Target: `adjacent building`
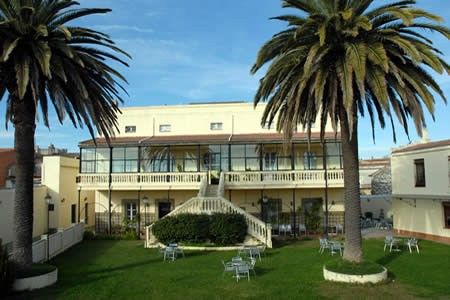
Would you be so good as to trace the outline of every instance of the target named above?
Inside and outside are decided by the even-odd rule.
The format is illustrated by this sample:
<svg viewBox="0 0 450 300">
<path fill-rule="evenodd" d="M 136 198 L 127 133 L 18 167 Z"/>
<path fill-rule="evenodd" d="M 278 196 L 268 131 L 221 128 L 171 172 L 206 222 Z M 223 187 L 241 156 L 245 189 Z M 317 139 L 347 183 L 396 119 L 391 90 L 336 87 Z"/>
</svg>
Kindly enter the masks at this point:
<svg viewBox="0 0 450 300">
<path fill-rule="evenodd" d="M 373 159 L 360 160 L 359 164 L 360 178 L 361 202 L 361 210 L 362 216 L 381 219 L 386 218 L 392 218 L 392 199 L 391 201 L 392 191 L 391 162 L 390 158 L 371 158 Z"/>
<path fill-rule="evenodd" d="M 94 225 L 94 204 L 93 193 L 88 191 L 81 192 L 77 189 L 76 180 L 79 168 L 79 160 L 70 156 L 59 155 L 41 156 L 41 175 L 38 177 L 42 179 L 41 184 L 35 184 L 33 191 L 33 238 L 39 238 L 42 234 L 68 228 L 74 224 L 83 221 L 87 224 Z M 15 188 L 2 188 L 0 191 L 0 239 L 7 244 L 13 241 L 13 227 Z"/>
<path fill-rule="evenodd" d="M 450 242 L 450 140 L 422 143 L 394 150 L 392 154 L 393 203 L 394 225 L 394 230 L 399 234 L 418 237 L 437 241 Z"/>
<path fill-rule="evenodd" d="M 310 143 L 305 132 L 296 132 L 290 144 L 283 143 L 283 137 L 269 124 L 260 125 L 264 105 L 254 108 L 252 103 L 238 102 L 208 103 L 182 105 L 123 108 L 119 120 L 119 130 L 109 143 L 102 137 L 80 143 L 80 173 L 78 177 L 78 188 L 82 191 L 93 191 L 95 195 L 96 229 L 100 231 L 120 226 L 125 221 L 135 221 L 140 228 L 161 218 L 201 194 L 202 181 L 207 181 L 206 193 L 202 196 L 215 196 L 217 189 L 222 190 L 222 197 L 241 210 L 273 225 L 303 223 L 303 212 L 315 205 L 319 205 L 322 213 L 328 209 L 330 223 L 343 223 L 343 169 L 340 136 L 328 126 L 324 142 L 320 141 L 319 126 L 313 127 Z"/>
</svg>

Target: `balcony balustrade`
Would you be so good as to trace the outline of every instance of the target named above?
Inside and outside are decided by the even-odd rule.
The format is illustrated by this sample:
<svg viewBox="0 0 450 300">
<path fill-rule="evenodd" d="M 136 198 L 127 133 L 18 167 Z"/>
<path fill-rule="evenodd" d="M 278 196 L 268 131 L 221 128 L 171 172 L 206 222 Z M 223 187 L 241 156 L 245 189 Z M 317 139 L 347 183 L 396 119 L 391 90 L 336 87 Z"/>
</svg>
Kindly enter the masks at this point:
<svg viewBox="0 0 450 300">
<path fill-rule="evenodd" d="M 327 174 L 328 184 L 329 187 L 343 187 L 344 183 L 344 179 L 343 170 L 310 170 L 293 170 L 289 171 L 268 171 L 224 172 L 225 188 L 241 189 L 248 189 L 266 187 L 282 188 L 309 187 L 313 188 L 325 187 L 325 174 Z M 131 190 L 140 188 L 155 189 L 166 189 L 169 187 L 172 189 L 198 189 L 203 178 L 208 178 L 207 172 L 193 172 L 191 173 L 117 173 L 111 174 L 111 189 L 129 189 Z M 109 174 L 80 174 L 78 177 L 78 186 L 84 189 L 108 189 L 109 181 Z"/>
</svg>

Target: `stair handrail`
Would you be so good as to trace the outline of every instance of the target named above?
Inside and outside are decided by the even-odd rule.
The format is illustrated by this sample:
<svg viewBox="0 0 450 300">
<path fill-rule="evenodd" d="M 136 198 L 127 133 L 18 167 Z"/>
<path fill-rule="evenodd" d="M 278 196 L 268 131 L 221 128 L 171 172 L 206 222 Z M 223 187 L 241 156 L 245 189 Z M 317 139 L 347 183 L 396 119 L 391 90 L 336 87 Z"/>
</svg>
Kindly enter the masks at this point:
<svg viewBox="0 0 450 300">
<path fill-rule="evenodd" d="M 218 190 L 218 192 L 217 196 L 220 197 L 224 198 L 225 194 L 225 176 L 224 172 L 221 172 L 220 175 Z"/>
<path fill-rule="evenodd" d="M 204 197 L 206 193 L 207 189 L 208 183 L 207 177 L 203 177 L 201 180 L 200 186 L 198 194 L 198 197 Z"/>
</svg>

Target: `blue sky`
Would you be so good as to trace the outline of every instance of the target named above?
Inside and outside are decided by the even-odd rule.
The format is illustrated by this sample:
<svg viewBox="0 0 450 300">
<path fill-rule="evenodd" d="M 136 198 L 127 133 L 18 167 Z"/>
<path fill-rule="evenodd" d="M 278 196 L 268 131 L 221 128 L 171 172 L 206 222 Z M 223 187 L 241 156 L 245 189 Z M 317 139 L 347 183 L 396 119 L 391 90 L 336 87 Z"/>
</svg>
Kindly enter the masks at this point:
<svg viewBox="0 0 450 300">
<path fill-rule="evenodd" d="M 279 0 L 187 0 L 80 0 L 82 6 L 113 8 L 113 13 L 85 18 L 80 24 L 91 27 L 110 34 L 117 44 L 134 56 L 129 69 L 120 69 L 129 81 L 128 89 L 129 95 L 124 97 L 126 106 L 173 104 L 208 101 L 252 100 L 259 80 L 263 73 L 252 76 L 249 72 L 260 46 L 274 34 L 286 26 L 281 22 L 268 19 L 287 12 L 281 8 Z M 52 125 L 50 131 L 41 125 L 37 126 L 36 143 L 40 146 L 46 146 L 50 143 L 76 152 L 78 142 L 90 138 L 87 130 L 73 128 L 69 122 L 62 126 L 58 124 L 53 112 L 50 119 Z M 360 124 L 360 157 L 366 157 L 387 155 L 391 148 L 410 142 L 398 127 L 398 144 L 393 144 L 390 127 L 384 131 L 378 130 L 376 144 L 372 141 L 368 119 L 361 119 Z M 429 134 L 431 139 L 450 139 L 450 106 L 443 105 L 441 99 L 437 99 L 436 122 L 429 121 Z M 443 17 L 448 27 L 450 23 L 450 2 L 439 0 L 419 0 L 418 5 Z M 13 147 L 13 129 L 10 125 L 8 132 L 1 126 L 0 133 L 0 147 Z M 438 35 L 430 35 L 437 47 L 445 53 L 449 62 L 450 43 Z M 435 76 L 449 99 L 450 97 L 450 80 L 448 75 Z M 0 102 L 0 114 L 4 117 L 5 103 Z M 417 140 L 417 135 L 411 134 L 411 141 Z M 375 1 L 381 3 L 387 1 Z"/>
</svg>

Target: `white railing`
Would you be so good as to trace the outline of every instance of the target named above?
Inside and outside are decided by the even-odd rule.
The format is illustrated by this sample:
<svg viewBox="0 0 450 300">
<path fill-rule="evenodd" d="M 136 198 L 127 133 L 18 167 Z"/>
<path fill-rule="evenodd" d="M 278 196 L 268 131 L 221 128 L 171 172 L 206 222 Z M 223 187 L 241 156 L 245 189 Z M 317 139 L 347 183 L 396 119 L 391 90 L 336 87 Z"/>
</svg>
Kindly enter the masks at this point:
<svg viewBox="0 0 450 300">
<path fill-rule="evenodd" d="M 115 173 L 111 174 L 111 184 L 112 188 L 119 187 L 135 188 L 136 187 L 160 187 L 169 185 L 174 186 L 198 188 L 202 180 L 207 178 L 207 174 L 204 172 L 195 172 L 191 173 Z M 83 187 L 108 187 L 109 183 L 109 174 L 80 174 L 78 177 L 78 184 Z"/>
<path fill-rule="evenodd" d="M 221 197 L 206 198 L 204 197 L 200 197 L 196 198 L 193 198 L 177 208 L 165 217 L 181 214 L 202 214 L 225 213 L 235 213 L 243 215 L 248 225 L 248 234 L 252 236 L 268 246 L 270 248 L 272 248 L 271 230 L 271 225 L 264 222 L 240 208 L 229 201 Z M 146 247 L 148 247 L 155 242 L 155 238 L 152 233 L 152 225 L 146 227 Z"/>
<path fill-rule="evenodd" d="M 108 186 L 109 182 L 109 175 L 107 174 L 79 174 L 78 179 L 78 183 L 84 186 Z"/>
<path fill-rule="evenodd" d="M 80 223 L 74 225 L 71 227 L 57 232 L 49 236 L 43 235 L 39 241 L 34 242 L 32 246 L 32 250 L 33 262 L 36 263 L 44 262 L 52 258 L 65 251 L 74 245 L 82 241 L 83 237 L 84 229 L 84 223 Z"/>
<path fill-rule="evenodd" d="M 240 172 L 226 172 L 225 175 L 226 186 L 240 185 L 242 186 L 249 185 L 269 185 L 286 184 L 298 186 L 315 186 L 320 187 L 325 186 L 325 170 L 320 170 L 316 171 L 310 170 L 305 171 L 262 171 Z M 343 185 L 344 175 L 342 170 L 327 170 L 328 185 Z"/>
<path fill-rule="evenodd" d="M 293 171 L 261 171 L 229 172 L 221 173 L 221 177 L 224 176 L 223 187 L 227 186 L 264 185 L 289 185 L 313 187 L 321 187 L 325 186 L 325 170 L 295 170 Z M 111 182 L 112 188 L 119 187 L 135 188 L 138 187 L 152 187 L 159 188 L 165 186 L 199 188 L 203 179 L 207 179 L 207 174 L 204 172 L 195 172 L 191 173 L 117 173 L 111 174 Z M 109 183 L 109 174 L 80 174 L 78 178 L 79 184 L 84 187 L 107 187 Z M 328 185 L 332 186 L 343 186 L 344 179 L 343 170 L 327 170 Z"/>
</svg>

